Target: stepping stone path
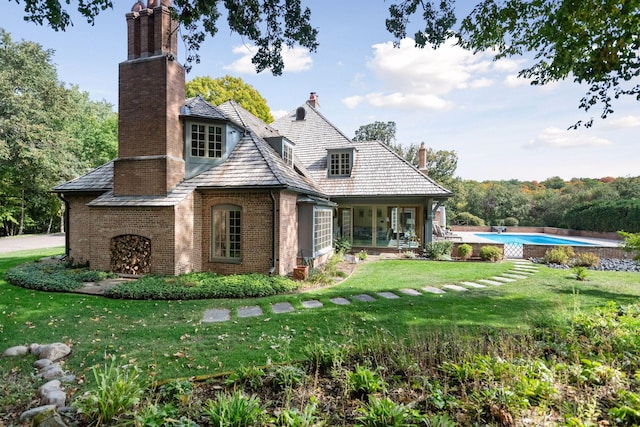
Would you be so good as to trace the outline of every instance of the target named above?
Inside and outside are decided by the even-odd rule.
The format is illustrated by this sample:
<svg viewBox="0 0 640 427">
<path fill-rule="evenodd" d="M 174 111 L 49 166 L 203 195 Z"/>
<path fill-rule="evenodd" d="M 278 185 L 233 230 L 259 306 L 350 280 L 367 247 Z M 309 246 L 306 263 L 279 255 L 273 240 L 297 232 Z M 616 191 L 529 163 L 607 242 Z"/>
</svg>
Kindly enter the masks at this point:
<svg viewBox="0 0 640 427">
<path fill-rule="evenodd" d="M 480 279 L 476 281 L 464 281 L 457 284 L 452 283 L 443 285 L 439 287 L 431 286 L 425 286 L 420 289 L 404 288 L 393 292 L 387 291 L 381 291 L 374 294 L 359 294 L 348 297 L 350 298 L 340 297 L 329 298 L 329 303 L 340 306 L 347 306 L 355 302 L 363 302 L 372 303 L 382 299 L 391 300 L 398 299 L 404 296 L 423 296 L 428 294 L 440 295 L 452 292 L 457 293 L 465 292 L 475 289 L 482 289 L 488 286 L 500 286 L 530 277 L 538 271 L 539 267 L 527 261 L 514 261 L 514 266 L 510 271 L 485 279 Z M 232 310 L 224 308 L 207 309 L 202 318 L 202 323 L 212 323 L 228 321 L 232 318 Z M 256 305 L 237 308 L 237 318 L 259 317 L 264 314 L 262 307 Z M 271 303 L 269 309 L 275 314 L 288 313 L 296 311 L 294 306 L 288 302 Z M 300 302 L 304 309 L 322 308 L 326 305 L 318 300 L 313 299 Z"/>
</svg>

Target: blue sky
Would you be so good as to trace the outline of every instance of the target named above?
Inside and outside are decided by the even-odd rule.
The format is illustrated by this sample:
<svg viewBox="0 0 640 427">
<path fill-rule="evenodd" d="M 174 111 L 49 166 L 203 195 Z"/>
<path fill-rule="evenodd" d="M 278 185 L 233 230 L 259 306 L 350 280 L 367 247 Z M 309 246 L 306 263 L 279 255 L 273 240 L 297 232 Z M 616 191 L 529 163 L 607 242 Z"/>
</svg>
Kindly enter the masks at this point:
<svg viewBox="0 0 640 427">
<path fill-rule="evenodd" d="M 616 112 L 604 121 L 597 119 L 592 129 L 566 130 L 570 124 L 599 115 L 599 110 L 586 113 L 576 108 L 586 89 L 568 81 L 535 88 L 517 77 L 517 72 L 527 64 L 527 58 L 513 58 L 496 62 L 487 54 L 472 54 L 449 44 L 438 50 L 414 48 L 412 40 L 404 40 L 399 48 L 392 48 L 392 38 L 384 29 L 389 3 L 381 0 L 306 2 L 312 7 L 312 23 L 319 28 L 319 49 L 315 54 L 299 48 L 286 52 L 284 74 L 276 78 L 267 72 L 256 74 L 250 62 L 251 47 L 248 41 L 230 33 L 224 22 L 215 38 L 206 41 L 201 50 L 202 63 L 194 66 L 187 79 L 202 76 L 220 77 L 226 74 L 241 78 L 254 87 L 264 96 L 275 117 L 293 109 L 306 101 L 311 91 L 318 93 L 321 112 L 350 138 L 360 126 L 376 121 L 395 121 L 397 126 L 397 143 L 423 143 L 436 150 L 456 150 L 459 160 L 456 176 L 479 181 L 494 179 L 543 180 L 556 175 L 568 180 L 574 177 L 640 176 L 640 151 L 637 134 L 640 129 L 640 105 L 638 101 L 626 100 L 615 105 Z M 117 81 L 118 63 L 126 60 L 126 32 L 125 15 L 133 3 L 115 2 L 114 9 L 102 12 L 92 27 L 79 17 L 74 18 L 74 26 L 63 33 L 22 21 L 22 6 L 13 2 L 0 4 L 1 27 L 11 33 L 13 40 L 32 40 L 55 52 L 53 59 L 61 81 L 78 86 L 96 100 L 105 100 L 117 106 Z M 179 61 L 184 62 L 186 48 L 179 44 Z"/>
</svg>

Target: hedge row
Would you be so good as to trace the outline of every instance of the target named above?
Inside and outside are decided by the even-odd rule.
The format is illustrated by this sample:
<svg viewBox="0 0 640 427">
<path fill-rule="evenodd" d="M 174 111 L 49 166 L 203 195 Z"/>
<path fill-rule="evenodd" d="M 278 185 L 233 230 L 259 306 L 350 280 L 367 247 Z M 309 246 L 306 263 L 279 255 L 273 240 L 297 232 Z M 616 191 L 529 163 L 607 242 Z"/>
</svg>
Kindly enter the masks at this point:
<svg viewBox="0 0 640 427">
<path fill-rule="evenodd" d="M 112 298 L 154 300 L 182 300 L 227 298 L 261 297 L 275 295 L 290 292 L 299 288 L 300 284 L 288 278 L 281 276 L 268 276 L 261 274 L 249 274 L 222 276 L 209 273 L 190 273 L 184 275 L 173 277 L 146 276 L 135 281 L 124 283 L 107 291 L 104 295 Z"/>
<path fill-rule="evenodd" d="M 603 201 L 586 203 L 576 206 L 567 211 L 564 218 L 567 228 L 579 230 L 587 230 L 601 232 L 613 232 L 621 230 L 634 233 L 640 232 L 640 200 L 633 199 L 631 200 Z"/>
<path fill-rule="evenodd" d="M 5 274 L 6 280 L 13 284 L 25 288 L 53 292 L 68 292 L 81 288 L 85 282 L 93 282 L 102 280 L 110 275 L 107 273 L 90 270 L 83 268 L 69 268 L 65 263 L 51 260 L 25 263 L 8 270 Z"/>
</svg>

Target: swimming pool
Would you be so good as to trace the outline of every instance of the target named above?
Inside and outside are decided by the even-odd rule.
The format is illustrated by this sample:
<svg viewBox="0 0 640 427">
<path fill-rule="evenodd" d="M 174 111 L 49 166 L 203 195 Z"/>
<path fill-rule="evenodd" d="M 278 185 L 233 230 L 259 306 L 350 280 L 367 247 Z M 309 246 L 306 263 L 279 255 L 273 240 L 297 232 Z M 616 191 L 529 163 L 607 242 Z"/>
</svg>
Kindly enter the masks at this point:
<svg viewBox="0 0 640 427">
<path fill-rule="evenodd" d="M 475 233 L 476 236 L 491 240 L 500 243 L 518 243 L 522 244 L 555 245 L 589 246 L 594 246 L 597 244 L 581 241 L 551 236 L 536 234 L 506 233 Z"/>
</svg>

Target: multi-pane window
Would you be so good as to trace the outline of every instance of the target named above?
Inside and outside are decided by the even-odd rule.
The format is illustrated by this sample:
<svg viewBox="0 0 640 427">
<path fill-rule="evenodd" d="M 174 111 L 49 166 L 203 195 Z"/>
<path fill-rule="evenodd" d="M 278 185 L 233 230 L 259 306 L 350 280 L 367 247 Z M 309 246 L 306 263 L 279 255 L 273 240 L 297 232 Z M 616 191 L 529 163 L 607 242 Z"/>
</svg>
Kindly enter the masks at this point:
<svg viewBox="0 0 640 427">
<path fill-rule="evenodd" d="M 221 126 L 198 124 L 191 124 L 191 156 L 195 157 L 218 158 L 222 158 L 223 148 L 223 129 Z"/>
<path fill-rule="evenodd" d="M 239 206 L 229 205 L 222 205 L 213 207 L 212 212 L 212 258 L 235 259 L 239 260 L 241 256 L 241 210 Z"/>
<path fill-rule="evenodd" d="M 351 152 L 336 152 L 330 154 L 330 158 L 329 173 L 330 176 L 349 176 L 351 173 Z"/>
<path fill-rule="evenodd" d="M 293 148 L 291 145 L 287 144 L 283 144 L 282 151 L 282 157 L 285 162 L 286 163 L 291 166 L 293 165 Z"/>
<path fill-rule="evenodd" d="M 314 238 L 313 245 L 315 254 L 326 252 L 332 248 L 332 210 L 325 208 L 316 208 L 314 210 Z"/>
</svg>

